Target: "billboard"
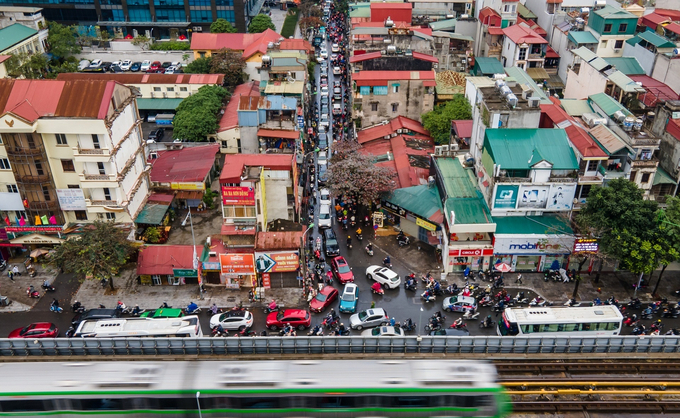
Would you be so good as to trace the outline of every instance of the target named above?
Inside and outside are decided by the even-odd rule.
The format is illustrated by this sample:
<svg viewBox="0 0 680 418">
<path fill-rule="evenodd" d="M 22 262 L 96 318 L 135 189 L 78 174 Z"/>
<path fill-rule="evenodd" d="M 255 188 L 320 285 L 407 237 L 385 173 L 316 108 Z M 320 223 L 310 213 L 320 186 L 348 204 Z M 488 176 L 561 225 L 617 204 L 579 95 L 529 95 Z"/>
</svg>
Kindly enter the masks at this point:
<svg viewBox="0 0 680 418">
<path fill-rule="evenodd" d="M 546 208 L 554 210 L 571 210 L 573 205 L 573 201 L 577 184 L 552 184 L 549 194 Z"/>
<path fill-rule="evenodd" d="M 573 253 L 598 253 L 599 245 L 596 239 L 590 238 L 577 238 L 574 243 Z"/>
<path fill-rule="evenodd" d="M 241 254 L 239 253 L 232 253 L 228 254 L 220 254 L 219 256 L 222 273 L 233 274 L 254 274 L 254 255 L 246 253 Z"/>
<path fill-rule="evenodd" d="M 531 186 L 533 185 L 525 186 L 524 185 L 520 187 L 517 208 L 523 208 L 542 209 L 546 208 L 550 190 L 550 186 Z"/>
<path fill-rule="evenodd" d="M 515 209 L 516 205 L 519 187 L 518 185 L 506 185 L 500 184 L 496 186 L 496 192 L 493 203 L 494 209 Z"/>
<path fill-rule="evenodd" d="M 255 268 L 258 273 L 260 273 L 294 272 L 299 268 L 299 257 L 298 252 L 292 251 L 279 251 L 277 252 L 255 252 Z"/>
<path fill-rule="evenodd" d="M 222 197 L 224 205 L 246 205 L 251 206 L 255 205 L 255 193 L 253 187 L 242 187 L 222 186 Z"/>
<path fill-rule="evenodd" d="M 56 189 L 57 195 L 61 209 L 65 211 L 78 210 L 85 210 L 87 209 L 84 195 L 83 190 L 78 188 L 79 189 Z"/>
</svg>

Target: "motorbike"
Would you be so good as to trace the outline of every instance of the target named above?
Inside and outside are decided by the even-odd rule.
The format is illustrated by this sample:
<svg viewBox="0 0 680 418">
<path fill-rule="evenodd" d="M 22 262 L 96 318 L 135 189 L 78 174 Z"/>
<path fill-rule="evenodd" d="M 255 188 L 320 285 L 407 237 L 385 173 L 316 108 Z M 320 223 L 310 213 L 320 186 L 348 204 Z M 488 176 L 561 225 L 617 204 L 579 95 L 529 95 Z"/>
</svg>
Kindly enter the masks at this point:
<svg viewBox="0 0 680 418">
<path fill-rule="evenodd" d="M 456 295 L 459 293 L 459 289 L 457 285 L 455 283 L 450 285 L 445 289 L 445 293 L 449 295 Z"/>
<path fill-rule="evenodd" d="M 309 331 L 307 335 L 310 336 L 323 336 L 323 329 L 322 325 L 317 325 Z"/>
<path fill-rule="evenodd" d="M 391 261 L 389 257 L 385 257 L 387 258 L 383 259 L 383 265 L 386 267 L 391 268 L 392 266 Z"/>
<path fill-rule="evenodd" d="M 372 247 L 366 246 L 365 249 L 366 253 L 370 256 L 373 256 L 374 253 Z"/>
<path fill-rule="evenodd" d="M 410 238 L 407 236 L 402 233 L 404 232 L 400 232 L 397 236 L 397 238 L 396 239 L 400 247 L 405 246 L 410 244 Z"/>
<path fill-rule="evenodd" d="M 637 325 L 636 325 L 632 332 L 633 335 L 640 335 L 645 334 L 646 330 L 646 329 L 643 324 L 639 324 Z"/>
<path fill-rule="evenodd" d="M 425 291 L 421 294 L 421 298 L 426 302 L 433 302 L 436 300 L 436 296 L 429 291 Z"/>
<path fill-rule="evenodd" d="M 380 284 L 381 283 L 375 282 L 371 287 L 371 289 L 372 293 L 380 295 L 384 295 L 384 293 L 385 293 Z"/>
<path fill-rule="evenodd" d="M 442 329 L 441 322 L 444 322 L 442 321 L 435 321 L 431 318 L 428 324 L 424 327 L 425 331 L 429 333 L 429 332 L 441 330 Z"/>
<path fill-rule="evenodd" d="M 401 326 L 404 331 L 407 332 L 415 331 L 416 327 L 416 324 L 409 318 L 405 320 Z"/>
<path fill-rule="evenodd" d="M 30 298 L 40 298 L 40 294 L 39 291 L 35 290 L 31 285 L 27 290 L 27 296 Z"/>
<path fill-rule="evenodd" d="M 41 285 L 42 289 L 46 291 L 50 291 L 53 292 L 57 290 L 47 282 Z"/>
<path fill-rule="evenodd" d="M 211 329 L 211 336 L 214 337 L 227 337 L 228 333 L 221 325 L 217 325 Z"/>
<path fill-rule="evenodd" d="M 347 240 L 347 244 L 346 244 L 348 249 L 352 249 L 352 244 L 350 240 Z"/>
<path fill-rule="evenodd" d="M 7 261 L 3 259 L 3 260 L 0 261 L 0 272 L 5 270 L 8 266 Z"/>
<path fill-rule="evenodd" d="M 454 329 L 467 329 L 467 328 L 466 324 L 462 321 L 462 318 L 459 318 L 451 324 L 449 328 Z"/>
<path fill-rule="evenodd" d="M 641 312 L 641 319 L 653 319 L 654 314 L 652 309 L 651 308 L 647 308 Z"/>
<path fill-rule="evenodd" d="M 637 316 L 638 315 L 634 314 L 631 316 L 627 317 L 623 320 L 623 324 L 627 326 L 633 326 L 637 325 L 639 321 Z"/>
<path fill-rule="evenodd" d="M 358 241 L 362 241 L 363 239 L 363 235 L 358 233 L 355 234 Z"/>
<path fill-rule="evenodd" d="M 627 308 L 630 309 L 641 309 L 641 302 L 639 298 L 634 298 L 627 304 Z"/>
<path fill-rule="evenodd" d="M 66 332 L 65 335 L 68 338 L 72 338 L 75 334 L 76 329 L 75 328 L 73 325 L 71 325 Z"/>
<path fill-rule="evenodd" d="M 518 292 L 518 293 L 513 300 L 517 305 L 525 304 L 529 301 L 528 300 L 525 296 L 524 292 Z"/>
<path fill-rule="evenodd" d="M 466 311 L 462 318 L 468 320 L 474 320 L 478 318 L 480 314 L 479 312 L 473 313 L 472 312 L 474 311 L 470 310 L 466 310 Z"/>
<path fill-rule="evenodd" d="M 337 327 L 331 331 L 331 335 L 336 336 L 349 336 L 350 334 L 350 330 L 346 328 L 341 329 L 338 327 Z"/>
<path fill-rule="evenodd" d="M 335 328 L 339 323 L 339 317 L 338 317 L 334 315 L 329 315 L 323 319 L 322 326 L 323 326 L 327 329 Z"/>
<path fill-rule="evenodd" d="M 580 303 L 578 302 L 576 302 L 576 300 L 572 298 L 573 299 L 570 299 L 566 302 L 565 302 L 564 306 L 571 307 L 576 307 L 580 306 Z"/>
<path fill-rule="evenodd" d="M 481 329 L 482 328 L 489 328 L 493 326 L 493 321 L 490 314 L 485 319 L 481 321 L 479 325 Z"/>
<path fill-rule="evenodd" d="M 264 313 L 267 314 L 272 313 L 270 312 L 275 312 L 283 308 L 284 307 L 283 305 L 279 305 L 275 303 L 272 303 L 267 306 L 263 308 Z"/>
<path fill-rule="evenodd" d="M 413 281 L 406 281 L 404 284 L 405 289 L 407 290 L 416 291 L 417 289 L 417 285 L 415 280 L 411 280 Z"/>
<path fill-rule="evenodd" d="M 541 307 L 545 306 L 546 302 L 545 300 L 538 296 L 534 298 L 529 304 L 530 307 Z"/>
<path fill-rule="evenodd" d="M 71 307 L 73 313 L 81 313 L 85 312 L 86 309 L 85 308 L 80 302 L 76 301 Z"/>
<path fill-rule="evenodd" d="M 50 311 L 56 313 L 62 313 L 64 309 L 56 305 L 50 305 Z"/>
</svg>

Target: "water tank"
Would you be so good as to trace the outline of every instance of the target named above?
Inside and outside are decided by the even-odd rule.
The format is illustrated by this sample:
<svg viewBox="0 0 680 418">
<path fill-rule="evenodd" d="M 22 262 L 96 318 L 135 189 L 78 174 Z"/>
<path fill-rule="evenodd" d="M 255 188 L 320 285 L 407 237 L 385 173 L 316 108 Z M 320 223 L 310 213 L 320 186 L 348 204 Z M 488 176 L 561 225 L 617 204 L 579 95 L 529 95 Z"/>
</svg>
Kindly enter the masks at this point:
<svg viewBox="0 0 680 418">
<path fill-rule="evenodd" d="M 386 49 L 387 53 L 390 54 L 396 54 L 397 52 L 397 47 L 394 45 L 388 45 Z"/>
<path fill-rule="evenodd" d="M 642 119 L 636 119 L 633 125 L 633 129 L 637 131 L 639 131 L 642 129 L 643 121 Z"/>
<path fill-rule="evenodd" d="M 625 118 L 623 122 L 623 129 L 626 131 L 631 131 L 635 122 L 635 118 L 631 116 L 629 116 Z"/>
<path fill-rule="evenodd" d="M 506 84 L 503 80 L 499 79 L 495 81 L 495 87 L 498 91 L 499 90 L 503 87 L 507 85 Z"/>
<path fill-rule="evenodd" d="M 648 112 L 646 116 L 647 120 L 653 120 L 655 116 L 655 112 L 649 111 L 651 112 Z"/>
<path fill-rule="evenodd" d="M 394 22 L 388 15 L 388 17 L 385 22 L 385 27 L 387 27 L 389 28 L 394 26 Z"/>
<path fill-rule="evenodd" d="M 269 49 L 267 50 L 272 49 L 274 48 L 274 42 L 269 42 L 267 48 Z"/>
<path fill-rule="evenodd" d="M 613 118 L 616 122 L 621 123 L 625 120 L 626 115 L 621 111 L 619 110 L 614 113 Z"/>
<path fill-rule="evenodd" d="M 269 66 L 271 63 L 271 57 L 267 55 L 263 55 L 261 59 L 262 61 L 262 65 L 265 66 Z"/>
<path fill-rule="evenodd" d="M 509 106 L 513 107 L 517 106 L 518 102 L 518 99 L 515 94 L 511 93 L 506 96 L 506 100 L 508 101 Z"/>
<path fill-rule="evenodd" d="M 505 96 L 506 97 L 510 94 L 512 94 L 512 90 L 506 85 L 505 85 L 501 87 L 500 90 L 501 95 Z"/>
</svg>

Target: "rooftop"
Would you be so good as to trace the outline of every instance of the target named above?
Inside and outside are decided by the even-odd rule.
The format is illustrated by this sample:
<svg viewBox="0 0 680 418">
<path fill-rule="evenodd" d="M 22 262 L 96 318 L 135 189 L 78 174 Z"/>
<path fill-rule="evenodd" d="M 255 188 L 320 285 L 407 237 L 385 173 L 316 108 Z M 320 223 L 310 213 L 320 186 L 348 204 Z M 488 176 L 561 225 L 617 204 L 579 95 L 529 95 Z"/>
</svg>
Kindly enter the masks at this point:
<svg viewBox="0 0 680 418">
<path fill-rule="evenodd" d="M 636 75 L 629 77 L 636 83 L 641 83 L 644 90 L 644 93 L 638 95 L 638 99 L 644 103 L 649 108 L 655 108 L 659 101 L 677 100 L 680 99 L 679 95 L 670 87 L 666 84 L 651 77 L 646 75 Z"/>
<path fill-rule="evenodd" d="M 600 41 L 589 31 L 570 31 L 568 37 L 569 40 L 578 46 L 584 44 L 596 44 Z"/>
<path fill-rule="evenodd" d="M 460 138 L 471 138 L 472 134 L 473 124 L 473 120 L 451 120 L 452 128 L 456 134 Z"/>
<path fill-rule="evenodd" d="M 501 63 L 497 58 L 493 57 L 475 57 L 475 62 L 474 66 L 479 68 L 481 75 L 503 74 L 505 71 Z"/>
<path fill-rule="evenodd" d="M 657 48 L 675 48 L 676 46 L 675 44 L 666 38 L 659 35 L 654 32 L 647 30 L 648 31 L 641 32 L 637 34 L 637 37 L 653 45 Z"/>
<path fill-rule="evenodd" d="M 471 224 L 485 224 L 493 222 L 487 205 L 481 193 L 477 188 L 475 175 L 472 169 L 464 168 L 458 158 L 438 157 L 434 160 L 442 177 L 441 181 L 444 186 L 445 199 L 444 206 L 444 213 L 447 219 L 448 225 Z"/>
<path fill-rule="evenodd" d="M 395 189 L 386 200 L 404 209 L 421 217 L 436 223 L 440 223 L 443 221 L 442 204 L 436 187 L 432 187 L 428 185 L 419 185 L 415 186 Z"/>
<path fill-rule="evenodd" d="M 425 86 L 435 86 L 436 84 L 434 71 L 360 71 L 357 73 L 352 74 L 352 80 L 359 86 L 386 86 L 388 81 L 409 80 L 422 80 Z"/>
<path fill-rule="evenodd" d="M 7 27 L 0 29 L 0 53 L 25 40 L 37 34 L 38 31 L 18 23 L 16 23 Z"/>
<path fill-rule="evenodd" d="M 464 94 L 465 90 L 466 74 L 448 70 L 444 70 L 436 72 L 436 91 L 439 96 L 445 95 Z"/>
<path fill-rule="evenodd" d="M 267 52 L 269 42 L 281 42 L 279 49 L 293 49 L 300 48 L 308 51 L 312 48 L 301 39 L 285 40 L 281 35 L 270 29 L 260 33 L 203 33 L 197 32 L 192 35 L 191 46 L 191 50 L 208 50 L 213 51 L 225 48 L 239 51 L 243 51 L 243 57 L 247 58 L 252 56 L 258 52 L 263 54 Z"/>
<path fill-rule="evenodd" d="M 521 68 L 517 67 L 509 67 L 505 69 L 506 74 L 514 79 L 519 83 L 524 85 L 532 89 L 533 91 L 532 95 L 539 97 L 541 104 L 549 104 L 551 103 L 548 97 L 543 89 L 538 87 L 536 83 L 529 75 L 526 71 Z"/>
<path fill-rule="evenodd" d="M 607 5 L 600 9 L 591 12 L 603 18 L 608 19 L 638 19 L 637 16 L 627 11 L 620 8 L 616 8 L 609 5 Z"/>
<path fill-rule="evenodd" d="M 194 247 L 190 245 L 149 245 L 141 248 L 139 252 L 137 264 L 137 275 L 173 275 L 173 269 L 188 269 L 193 270 L 193 261 Z M 203 249 L 200 245 L 195 247 L 196 254 L 200 255 Z"/>
<path fill-rule="evenodd" d="M 546 44 L 549 42 L 537 33 L 524 23 L 520 23 L 504 28 L 503 31 L 504 35 L 506 36 L 516 44 L 520 44 L 524 43 L 531 44 Z"/>
<path fill-rule="evenodd" d="M 220 74 L 160 74 L 130 73 L 61 73 L 57 75 L 57 80 L 69 81 L 80 80 L 102 80 L 106 81 L 110 80 L 119 82 L 119 83 L 128 85 L 133 84 L 195 84 L 222 85 L 224 80 L 224 75 Z"/>
<path fill-rule="evenodd" d="M 359 151 L 365 154 L 370 154 L 376 157 L 375 165 L 388 168 L 396 173 L 397 187 L 401 188 L 425 184 L 429 175 L 430 163 L 430 156 L 434 151 L 434 141 L 427 136 L 401 134 L 387 139 L 378 139 L 365 144 Z"/>
<path fill-rule="evenodd" d="M 362 129 L 357 132 L 357 140 L 361 145 L 376 139 L 384 138 L 385 136 L 389 136 L 393 133 L 401 133 L 413 135 L 416 134 L 429 138 L 429 132 L 425 130 L 420 122 L 403 116 L 399 116 L 384 123 L 379 124 Z M 402 132 L 398 132 L 398 130 L 402 130 Z"/>
<path fill-rule="evenodd" d="M 609 64 L 613 66 L 618 70 L 628 76 L 635 75 L 640 75 L 645 74 L 645 71 L 640 64 L 636 57 L 608 57 L 604 58 Z"/>
<path fill-rule="evenodd" d="M 241 175 L 245 166 L 256 167 L 264 167 L 270 170 L 291 171 L 293 162 L 293 154 L 225 154 L 224 165 L 220 177 L 220 183 L 240 183 Z"/>
<path fill-rule="evenodd" d="M 624 149 L 628 149 L 628 147 L 622 139 L 605 125 L 603 124 L 599 124 L 591 129 L 589 133 L 591 137 L 595 140 L 608 155 L 613 155 Z"/>
<path fill-rule="evenodd" d="M 454 31 L 456 26 L 457 20 L 458 19 L 445 19 L 429 23 L 429 27 L 434 31 L 449 30 Z"/>
<path fill-rule="evenodd" d="M 500 165 L 501 169 L 508 170 L 528 170 L 540 161 L 546 161 L 551 164 L 553 170 L 578 170 L 578 163 L 573 150 L 569 144 L 566 132 L 561 129 L 486 129 L 484 147 L 491 157 L 494 163 Z"/>
<path fill-rule="evenodd" d="M 529 235 L 564 234 L 572 235 L 573 231 L 569 224 L 569 220 L 565 217 L 545 215 L 547 216 L 511 216 L 495 217 L 494 220 L 496 224 L 496 234 L 503 234 L 518 235 L 516 234 Z"/>
<path fill-rule="evenodd" d="M 541 105 L 542 111 L 547 118 L 549 118 L 556 128 L 565 130 L 570 141 L 583 157 L 588 158 L 593 158 L 606 157 L 606 155 L 582 127 L 576 124 L 574 120 L 560 105 L 560 101 L 555 98 L 551 98 L 553 104 L 549 105 Z"/>
<path fill-rule="evenodd" d="M 614 99 L 610 96 L 603 92 L 592 95 L 588 97 L 589 102 L 598 106 L 607 116 L 611 116 L 618 111 L 622 111 L 624 114 L 629 115 L 631 114 L 623 105 Z"/>
<path fill-rule="evenodd" d="M 259 83 L 255 81 L 241 84 L 236 87 L 225 109 L 225 112 L 220 119 L 219 124 L 218 132 L 222 132 L 234 128 L 238 126 L 238 113 L 240 100 L 242 97 L 257 96 L 259 97 Z"/>
<path fill-rule="evenodd" d="M 149 174 L 151 182 L 168 183 L 183 183 L 181 182 L 193 183 L 204 182 L 213 167 L 215 163 L 215 156 L 219 152 L 220 148 L 219 144 L 209 144 L 201 146 L 188 147 L 177 150 L 173 150 L 157 151 L 158 158 L 151 159 L 147 162 L 153 166 Z"/>
<path fill-rule="evenodd" d="M 579 117 L 586 113 L 591 113 L 594 111 L 590 105 L 588 100 L 570 99 L 561 99 L 561 105 L 570 116 Z"/>
<path fill-rule="evenodd" d="M 300 246 L 301 239 L 304 233 L 303 231 L 272 231 L 268 232 L 257 232 L 255 242 L 255 250 L 293 250 L 298 251 Z"/>
</svg>

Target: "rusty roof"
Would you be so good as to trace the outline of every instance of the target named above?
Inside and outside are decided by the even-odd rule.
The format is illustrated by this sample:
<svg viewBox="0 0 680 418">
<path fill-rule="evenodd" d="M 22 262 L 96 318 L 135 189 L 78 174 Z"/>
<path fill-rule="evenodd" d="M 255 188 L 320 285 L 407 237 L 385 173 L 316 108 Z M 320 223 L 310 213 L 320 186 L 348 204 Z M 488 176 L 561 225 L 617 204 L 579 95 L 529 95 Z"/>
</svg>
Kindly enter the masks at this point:
<svg viewBox="0 0 680 418">
<path fill-rule="evenodd" d="M 221 85 L 224 80 L 224 75 L 220 74 L 158 74 L 154 73 L 150 74 L 138 73 L 139 74 L 107 73 L 62 73 L 57 76 L 57 80 L 65 81 L 80 80 L 108 80 L 120 82 L 122 84 L 214 84 Z"/>
<path fill-rule="evenodd" d="M 301 231 L 279 231 L 275 232 L 258 232 L 256 236 L 255 245 L 255 250 L 299 250 L 300 246 L 300 241 L 304 233 Z"/>
</svg>

